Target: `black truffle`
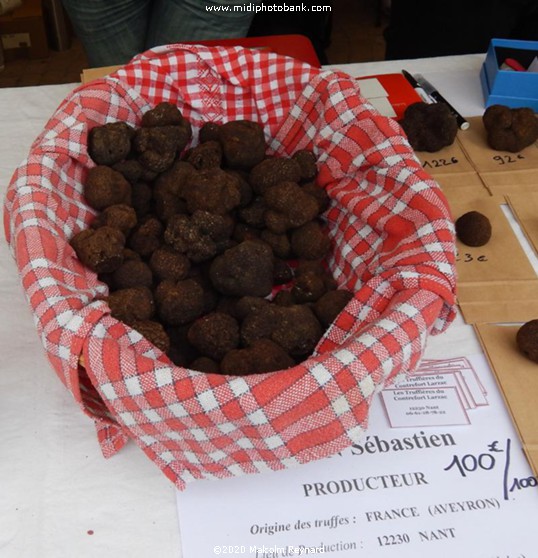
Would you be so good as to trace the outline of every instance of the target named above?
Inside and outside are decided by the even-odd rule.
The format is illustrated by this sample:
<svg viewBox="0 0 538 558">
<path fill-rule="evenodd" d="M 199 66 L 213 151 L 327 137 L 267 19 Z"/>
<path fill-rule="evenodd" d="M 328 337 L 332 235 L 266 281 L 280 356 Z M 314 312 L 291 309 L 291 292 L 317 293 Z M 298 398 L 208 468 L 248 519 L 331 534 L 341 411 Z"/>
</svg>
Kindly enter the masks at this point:
<svg viewBox="0 0 538 558">
<path fill-rule="evenodd" d="M 268 209 L 264 216 L 266 227 L 276 234 L 281 234 L 292 228 L 300 227 L 317 216 L 319 212 L 319 205 L 316 199 L 303 190 L 296 182 L 281 182 L 266 189 L 263 199 Z"/>
<path fill-rule="evenodd" d="M 535 142 L 538 138 L 538 120 L 534 112 L 531 108 L 512 108 L 502 105 L 493 105 L 487 108 L 483 116 L 483 123 L 487 133 L 487 140 L 490 147 L 496 150 L 514 152 L 518 152 Z"/>
<path fill-rule="evenodd" d="M 249 177 L 249 181 L 255 193 L 262 196 L 268 188 L 282 182 L 298 182 L 301 178 L 301 166 L 296 160 L 287 158 L 273 157 L 264 160 L 255 166 L 250 172 Z"/>
<path fill-rule="evenodd" d="M 492 229 L 490 221 L 488 217 L 477 211 L 471 211 L 464 214 L 457 219 L 455 223 L 455 227 L 457 236 L 460 241 L 468 246 L 475 247 L 483 246 L 489 242 L 492 234 Z"/>
<path fill-rule="evenodd" d="M 210 269 L 210 278 L 216 290 L 225 295 L 238 297 L 247 295 L 258 296 L 266 296 L 270 294 L 273 286 L 273 256 L 271 248 L 265 243 L 258 241 L 247 241 L 227 250 L 213 260 Z"/>
<path fill-rule="evenodd" d="M 97 210 L 102 210 L 110 206 L 118 204 L 125 204 L 130 205 L 131 197 L 131 187 L 129 183 L 120 172 L 118 172 L 107 166 L 100 165 L 90 169 L 84 185 L 84 196 L 88 204 L 93 208 Z"/>
<path fill-rule="evenodd" d="M 241 201 L 241 191 L 238 177 L 227 172 L 219 168 L 215 167 L 193 172 L 187 176 L 185 188 L 181 195 L 186 200 L 188 212 L 193 213 L 198 210 L 205 211 L 218 215 L 224 215 L 240 205 Z"/>
<path fill-rule="evenodd" d="M 98 228 L 104 225 L 119 229 L 126 237 L 137 224 L 137 218 L 135 210 L 130 206 L 123 204 L 118 204 L 116 205 L 108 206 L 95 219 L 92 224 L 92 228 Z"/>
<path fill-rule="evenodd" d="M 95 230 L 87 229 L 80 232 L 72 238 L 71 245 L 74 249 L 80 261 L 89 268 L 100 274 L 111 273 L 120 267 L 123 261 L 124 253 L 125 238 L 121 231 L 115 228 L 104 226 Z"/>
<path fill-rule="evenodd" d="M 400 123 L 405 132 L 412 147 L 418 151 L 436 152 L 447 146 L 452 145 L 457 135 L 458 127 L 456 118 L 445 104 L 441 103 L 436 103 L 430 104 L 419 102 L 408 106 Z"/>
<path fill-rule="evenodd" d="M 183 254 L 175 250 L 171 247 L 165 245 L 159 247 L 152 253 L 149 264 L 151 269 L 159 281 L 166 280 L 177 281 L 186 278 L 191 267 L 189 259 Z"/>
<path fill-rule="evenodd" d="M 139 286 L 151 288 L 153 284 L 153 275 L 149 266 L 141 260 L 131 259 L 130 260 L 124 261 L 119 268 L 114 271 L 113 276 L 113 282 L 116 289 L 121 289 Z"/>
<path fill-rule="evenodd" d="M 143 287 L 133 287 L 135 288 L 120 289 L 109 294 L 107 301 L 113 317 L 126 323 L 131 324 L 136 322 L 149 320 L 153 317 L 155 308 L 152 294 L 149 288 Z"/>
<path fill-rule="evenodd" d="M 218 312 L 214 312 L 206 315 L 195 321 L 188 331 L 188 339 L 191 344 L 196 347 L 202 356 L 208 357 L 216 361 L 220 361 L 227 352 L 238 347 L 239 343 L 239 326 L 236 320 L 231 316 L 227 314 Z"/>
<path fill-rule="evenodd" d="M 519 349 L 526 357 L 535 362 L 538 362 L 538 319 L 529 321 L 520 327 L 516 335 L 516 342 Z"/>
<path fill-rule="evenodd" d="M 199 263 L 208 260 L 228 247 L 229 239 L 233 229 L 233 222 L 229 216 L 212 214 L 206 211 L 196 211 L 191 215 L 177 214 L 170 218 L 164 234 L 165 242 L 179 252 L 184 254 L 193 262 Z"/>
<path fill-rule="evenodd" d="M 218 132 L 219 140 L 223 150 L 224 159 L 227 165 L 232 168 L 249 169 L 253 167 L 265 158 L 266 144 L 262 126 L 257 123 L 245 120 L 238 120 L 225 123 L 219 127 Z"/>
<path fill-rule="evenodd" d="M 131 139 L 135 130 L 131 126 L 124 122 L 118 121 L 95 127 L 90 130 L 88 141 L 88 151 L 90 156 L 97 165 L 106 165 L 110 166 L 124 160 L 129 154 L 131 150 Z"/>
<path fill-rule="evenodd" d="M 294 230 L 291 235 L 291 244 L 293 252 L 298 258 L 310 260 L 318 260 L 324 257 L 328 252 L 330 248 L 330 239 L 323 231 L 320 224 L 316 221 L 311 221 Z"/>
<path fill-rule="evenodd" d="M 164 323 L 173 326 L 177 326 L 186 324 L 201 316 L 204 311 L 204 292 L 202 287 L 195 281 L 190 279 L 175 282 L 164 281 L 159 284 L 155 292 L 155 299 L 159 316 Z"/>
</svg>

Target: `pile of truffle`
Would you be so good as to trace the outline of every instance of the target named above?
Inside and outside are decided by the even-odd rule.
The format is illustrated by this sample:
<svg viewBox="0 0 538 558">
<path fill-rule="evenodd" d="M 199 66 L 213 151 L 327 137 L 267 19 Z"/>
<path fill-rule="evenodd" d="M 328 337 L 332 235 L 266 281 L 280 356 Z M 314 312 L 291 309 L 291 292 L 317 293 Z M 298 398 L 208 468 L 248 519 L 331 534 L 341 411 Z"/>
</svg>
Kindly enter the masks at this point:
<svg viewBox="0 0 538 558">
<path fill-rule="evenodd" d="M 83 191 L 87 204 L 99 212 L 89 228 L 81 231 L 70 242 L 81 262 L 96 272 L 109 287 L 108 304 L 113 316 L 134 328 L 167 354 L 175 364 L 202 371 L 237 375 L 266 372 L 291 367 L 309 356 L 328 327 L 352 297 L 351 291 L 339 290 L 322 262 L 331 247 L 320 216 L 328 206 L 327 194 L 315 182 L 317 167 L 313 152 L 302 150 L 288 158 L 267 156 L 262 126 L 252 121 L 233 121 L 220 125 L 209 123 L 200 129 L 200 144 L 185 150 L 192 137 L 191 125 L 174 104 L 162 103 L 144 114 L 137 129 L 124 122 L 113 122 L 91 129 L 88 140 L 88 152 L 96 165 L 89 170 Z"/>
</svg>

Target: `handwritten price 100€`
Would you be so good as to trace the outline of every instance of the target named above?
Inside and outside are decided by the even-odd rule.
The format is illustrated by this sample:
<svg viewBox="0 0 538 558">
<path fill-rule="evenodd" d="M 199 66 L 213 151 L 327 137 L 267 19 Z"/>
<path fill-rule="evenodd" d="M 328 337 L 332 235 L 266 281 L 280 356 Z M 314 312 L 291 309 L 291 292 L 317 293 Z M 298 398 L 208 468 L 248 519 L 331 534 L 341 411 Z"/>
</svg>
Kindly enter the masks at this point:
<svg viewBox="0 0 538 558">
<path fill-rule="evenodd" d="M 461 476 L 465 477 L 480 470 L 485 471 L 492 471 L 500 462 L 503 469 L 503 498 L 508 501 L 510 493 L 524 489 L 538 487 L 538 479 L 533 476 L 524 478 L 510 477 L 510 462 L 511 440 L 507 438 L 505 448 L 500 448 L 498 440 L 488 444 L 488 451 L 476 455 L 472 454 L 458 455 L 454 454 L 450 463 L 443 469 L 446 471 L 453 469 L 457 470 Z"/>
</svg>

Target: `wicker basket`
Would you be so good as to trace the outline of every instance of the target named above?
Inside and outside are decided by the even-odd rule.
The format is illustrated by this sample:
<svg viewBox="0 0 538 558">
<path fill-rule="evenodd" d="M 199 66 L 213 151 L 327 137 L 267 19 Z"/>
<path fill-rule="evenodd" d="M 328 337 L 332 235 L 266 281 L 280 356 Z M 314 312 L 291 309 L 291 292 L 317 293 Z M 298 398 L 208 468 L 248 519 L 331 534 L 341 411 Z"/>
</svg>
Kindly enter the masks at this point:
<svg viewBox="0 0 538 558">
<path fill-rule="evenodd" d="M 179 488 L 196 478 L 216 478 L 288 467 L 333 454 L 360 439 L 364 432 L 372 396 L 395 378 L 411 372 L 420 360 L 428 334 L 442 332 L 454 316 L 454 233 L 446 202 L 437 184 L 422 169 L 397 123 L 376 113 L 360 95 L 358 84 L 347 75 L 316 69 L 292 59 L 261 51 L 232 48 L 171 45 L 150 50 L 108 77 L 80 87 L 65 99 L 34 143 L 29 156 L 14 173 L 6 200 L 6 231 L 46 353 L 57 374 L 95 424 L 104 455 L 111 456 L 132 438 Z M 92 164 L 85 147 L 91 127 L 120 119 L 139 126 L 141 115 L 161 101 L 175 102 L 192 124 L 195 138 L 203 122 L 249 119 L 262 123 L 271 152 L 285 156 L 304 148 L 314 149 L 319 161 L 319 181 L 332 201 L 325 215 L 334 248 L 327 263 L 340 286 L 353 290 L 356 294 L 325 334 L 312 357 L 289 370 L 243 377 L 206 374 L 178 367 L 134 330 L 112 318 L 105 302 L 106 286 L 78 261 L 67 241 L 92 220 L 94 213 L 84 202 L 81 186 Z"/>
</svg>

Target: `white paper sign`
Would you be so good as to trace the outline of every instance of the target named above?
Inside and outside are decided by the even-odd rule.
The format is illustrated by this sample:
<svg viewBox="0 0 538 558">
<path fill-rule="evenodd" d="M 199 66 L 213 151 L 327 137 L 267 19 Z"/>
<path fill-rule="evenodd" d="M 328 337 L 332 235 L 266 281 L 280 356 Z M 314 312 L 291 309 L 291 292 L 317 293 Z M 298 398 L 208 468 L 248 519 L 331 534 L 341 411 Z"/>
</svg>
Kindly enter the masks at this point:
<svg viewBox="0 0 538 558">
<path fill-rule="evenodd" d="M 538 530 L 531 527 L 538 514 L 538 487 L 519 445 L 518 439 L 484 357 L 480 355 L 468 358 L 488 394 L 489 405 L 473 409 L 471 425 L 451 427 L 390 428 L 379 398 L 372 406 L 368 436 L 340 455 L 288 470 L 217 481 L 196 481 L 177 497 L 184 558 L 193 558 L 229 555 L 259 558 L 285 558 L 291 556 L 320 555 L 337 558 L 428 558 L 446 556 L 462 558 L 535 558 L 538 554 Z"/>
</svg>

